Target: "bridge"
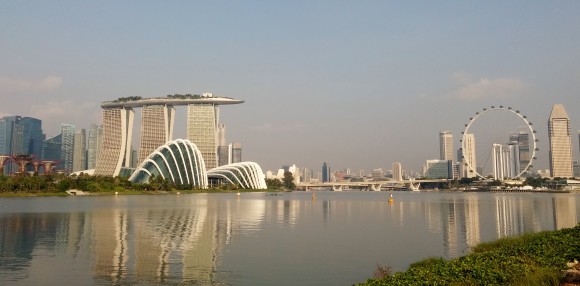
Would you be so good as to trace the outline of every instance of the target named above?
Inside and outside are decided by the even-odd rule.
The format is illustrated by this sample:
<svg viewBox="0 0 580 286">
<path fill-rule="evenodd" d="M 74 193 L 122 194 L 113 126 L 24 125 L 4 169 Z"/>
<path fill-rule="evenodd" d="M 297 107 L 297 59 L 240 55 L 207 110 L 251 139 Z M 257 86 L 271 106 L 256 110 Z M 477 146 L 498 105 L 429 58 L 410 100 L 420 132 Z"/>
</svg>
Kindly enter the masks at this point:
<svg viewBox="0 0 580 286">
<path fill-rule="evenodd" d="M 365 191 L 379 191 L 383 188 L 394 190 L 399 189 L 404 189 L 410 191 L 418 191 L 420 187 L 421 183 L 448 183 L 452 180 L 444 179 L 428 179 L 424 180 L 400 180 L 372 181 L 350 182 L 346 181 L 342 182 L 307 183 L 301 183 L 297 184 L 297 189 L 306 191 L 315 188 L 330 188 L 334 191 L 343 191 L 344 188 L 359 188 Z"/>
</svg>

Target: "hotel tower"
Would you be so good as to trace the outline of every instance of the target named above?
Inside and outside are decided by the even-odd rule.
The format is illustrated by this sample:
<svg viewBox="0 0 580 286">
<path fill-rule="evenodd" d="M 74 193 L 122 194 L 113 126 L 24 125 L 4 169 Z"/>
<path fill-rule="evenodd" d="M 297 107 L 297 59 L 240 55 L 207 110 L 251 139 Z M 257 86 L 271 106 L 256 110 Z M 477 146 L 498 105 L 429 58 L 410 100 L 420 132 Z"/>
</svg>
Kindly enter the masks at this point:
<svg viewBox="0 0 580 286">
<path fill-rule="evenodd" d="M 144 99 L 139 97 L 129 98 L 123 98 L 113 101 L 102 102 L 103 112 L 103 135 L 95 170 L 95 175 L 118 176 L 123 168 L 129 168 L 131 163 L 131 147 L 135 108 L 141 108 L 141 123 L 138 165 L 159 147 L 172 140 L 175 117 L 175 106 L 187 106 L 187 139 L 197 145 L 203 156 L 207 169 L 217 168 L 217 129 L 219 118 L 218 105 L 243 103 L 245 101 L 224 97 L 215 97 L 210 93 L 205 93 L 201 96 L 197 95 L 183 95 L 169 96 L 165 98 L 150 98 Z"/>
</svg>

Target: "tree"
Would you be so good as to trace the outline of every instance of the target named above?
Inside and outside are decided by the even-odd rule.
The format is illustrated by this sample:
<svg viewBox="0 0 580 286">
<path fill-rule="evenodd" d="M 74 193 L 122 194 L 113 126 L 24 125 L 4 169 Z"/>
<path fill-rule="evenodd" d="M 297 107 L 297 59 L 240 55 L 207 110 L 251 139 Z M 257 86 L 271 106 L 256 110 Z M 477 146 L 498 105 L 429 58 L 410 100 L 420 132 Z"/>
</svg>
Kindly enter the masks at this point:
<svg viewBox="0 0 580 286">
<path fill-rule="evenodd" d="M 294 181 L 294 178 L 291 172 L 287 171 L 284 172 L 283 184 L 286 189 L 288 189 L 292 190 L 296 189 L 296 186 L 293 181 Z"/>
<path fill-rule="evenodd" d="M 499 180 L 495 180 L 493 181 L 488 183 L 488 186 L 501 186 L 504 184 Z"/>
<path fill-rule="evenodd" d="M 534 177 L 527 177 L 524 183 L 526 185 L 533 186 L 531 187 L 537 188 L 542 187 L 547 180 L 546 178 Z"/>
<path fill-rule="evenodd" d="M 282 188 L 282 182 L 278 179 L 268 179 L 267 177 L 266 182 L 266 184 L 268 189 L 278 189 Z"/>
</svg>

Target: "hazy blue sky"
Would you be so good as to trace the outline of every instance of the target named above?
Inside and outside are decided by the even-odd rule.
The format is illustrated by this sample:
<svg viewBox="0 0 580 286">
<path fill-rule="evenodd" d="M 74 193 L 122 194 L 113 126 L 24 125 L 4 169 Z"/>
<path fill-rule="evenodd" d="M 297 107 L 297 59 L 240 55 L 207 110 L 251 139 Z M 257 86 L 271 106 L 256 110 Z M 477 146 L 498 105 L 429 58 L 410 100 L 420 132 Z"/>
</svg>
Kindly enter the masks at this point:
<svg viewBox="0 0 580 286">
<path fill-rule="evenodd" d="M 439 157 L 438 131 L 453 130 L 457 149 L 461 130 L 470 116 L 485 106 L 507 104 L 524 112 L 535 125 L 541 140 L 538 167 L 547 168 L 547 120 L 553 103 L 564 104 L 572 121 L 575 156 L 578 152 L 577 130 L 580 122 L 580 1 L 205 1 L 0 1 L 0 115 L 11 114 L 41 118 L 47 136 L 56 135 L 62 123 L 72 123 L 87 129 L 91 122 L 100 123 L 100 102 L 126 96 L 153 97 L 176 93 L 198 93 L 207 92 L 246 100 L 245 104 L 221 107 L 221 121 L 227 127 L 227 141 L 243 143 L 243 159 L 258 162 L 266 171 L 288 163 L 319 170 L 322 161 L 329 161 L 332 168 L 372 169 L 380 167 L 389 169 L 393 161 L 402 162 L 404 169 L 420 170 L 424 160 Z M 185 137 L 185 111 L 181 108 L 175 133 L 178 137 Z"/>
</svg>

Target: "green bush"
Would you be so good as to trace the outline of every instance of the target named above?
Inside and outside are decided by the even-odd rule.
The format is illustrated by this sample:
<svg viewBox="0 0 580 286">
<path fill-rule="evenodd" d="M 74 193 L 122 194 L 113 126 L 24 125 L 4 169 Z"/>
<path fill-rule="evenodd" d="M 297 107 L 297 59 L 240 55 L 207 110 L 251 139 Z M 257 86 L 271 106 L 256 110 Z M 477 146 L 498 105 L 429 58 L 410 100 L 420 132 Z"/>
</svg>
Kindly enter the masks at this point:
<svg viewBox="0 0 580 286">
<path fill-rule="evenodd" d="M 517 237 L 505 238 L 492 242 L 481 244 L 473 249 L 471 254 L 451 260 L 446 260 L 442 258 L 429 258 L 410 265 L 407 271 L 377 279 L 370 279 L 360 285 L 519 285 L 559 285 L 560 271 L 566 269 L 566 263 L 575 259 L 580 259 L 580 225 L 573 228 L 524 235 Z"/>
</svg>

